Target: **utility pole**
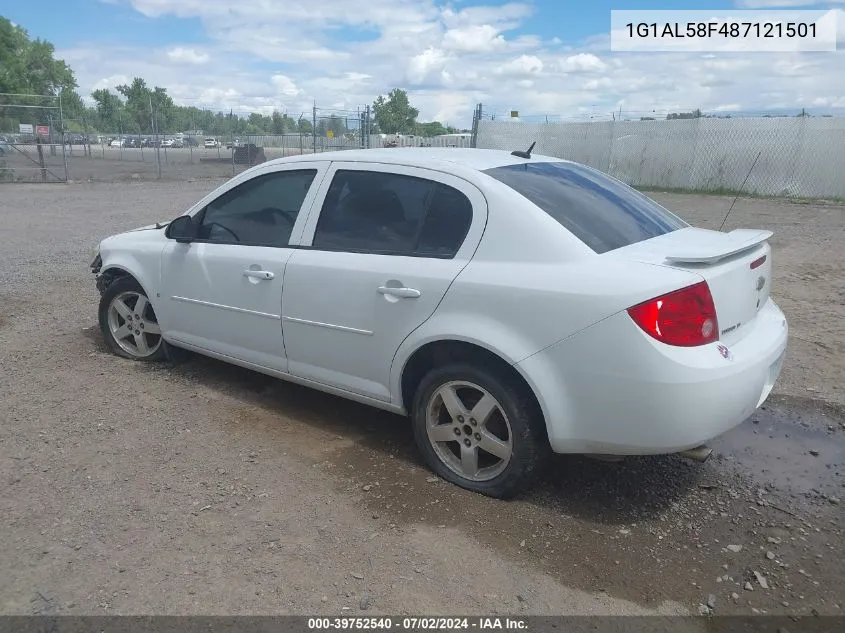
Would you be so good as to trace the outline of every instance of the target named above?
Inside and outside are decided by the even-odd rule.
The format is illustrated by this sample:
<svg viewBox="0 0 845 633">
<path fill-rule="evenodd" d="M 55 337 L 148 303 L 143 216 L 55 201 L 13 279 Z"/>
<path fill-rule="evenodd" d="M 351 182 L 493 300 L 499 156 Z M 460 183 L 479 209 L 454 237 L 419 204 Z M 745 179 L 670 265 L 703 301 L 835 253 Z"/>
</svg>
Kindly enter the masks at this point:
<svg viewBox="0 0 845 633">
<path fill-rule="evenodd" d="M 472 125 L 471 138 L 471 147 L 476 149 L 477 145 L 477 138 L 479 129 L 479 125 L 483 110 L 482 111 L 483 106 L 480 102 L 476 107 L 473 117 Z"/>
<path fill-rule="evenodd" d="M 365 106 L 365 148 L 371 148 L 371 108 L 369 104 Z"/>
<path fill-rule="evenodd" d="M 316 153 L 316 116 L 317 110 L 316 105 L 316 101 L 314 101 L 312 111 L 312 153 Z"/>
<path fill-rule="evenodd" d="M 65 174 L 65 182 L 69 181 L 69 173 L 65 142 L 65 137 L 61 96 L 61 91 L 58 95 L 59 117 L 61 131 L 62 151 Z M 52 124 L 51 126 L 51 135 L 52 133 Z"/>
<path fill-rule="evenodd" d="M 161 180 L 161 170 L 160 151 L 158 139 L 157 128 L 155 124 L 155 120 L 152 102 L 151 95 L 149 97 L 149 101 L 151 117 L 151 127 L 153 132 L 155 136 L 155 149 L 157 165 L 158 179 Z"/>
</svg>

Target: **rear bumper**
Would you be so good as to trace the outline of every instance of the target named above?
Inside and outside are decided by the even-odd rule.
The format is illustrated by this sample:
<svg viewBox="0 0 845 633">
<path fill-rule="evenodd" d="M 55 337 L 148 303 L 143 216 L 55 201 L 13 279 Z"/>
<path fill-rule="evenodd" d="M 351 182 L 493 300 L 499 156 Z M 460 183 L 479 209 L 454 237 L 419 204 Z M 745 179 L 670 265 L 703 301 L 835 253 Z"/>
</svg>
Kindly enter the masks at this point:
<svg viewBox="0 0 845 633">
<path fill-rule="evenodd" d="M 552 448 L 558 453 L 587 453 L 631 455 L 671 453 L 698 446 L 741 423 L 767 399 L 780 373 L 786 349 L 788 328 L 784 314 L 770 299 L 758 314 L 744 338 L 728 348 L 717 343 L 695 348 L 670 347 L 656 341 L 641 331 L 624 312 L 607 319 L 558 344 L 519 363 L 518 367 L 538 395 L 544 412 Z"/>
</svg>

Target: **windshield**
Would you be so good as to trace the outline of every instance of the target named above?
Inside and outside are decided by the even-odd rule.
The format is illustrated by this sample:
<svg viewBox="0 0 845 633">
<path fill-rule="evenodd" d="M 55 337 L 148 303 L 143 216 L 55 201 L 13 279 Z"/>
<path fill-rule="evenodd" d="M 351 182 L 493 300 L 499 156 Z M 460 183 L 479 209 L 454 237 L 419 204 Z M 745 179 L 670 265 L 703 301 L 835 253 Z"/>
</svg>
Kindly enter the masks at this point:
<svg viewBox="0 0 845 633">
<path fill-rule="evenodd" d="M 587 166 L 565 162 L 537 162 L 512 165 L 485 170 L 484 173 L 507 185 L 539 207 L 597 253 L 603 253 L 689 226 L 685 222 L 646 196 L 621 182 Z"/>
</svg>

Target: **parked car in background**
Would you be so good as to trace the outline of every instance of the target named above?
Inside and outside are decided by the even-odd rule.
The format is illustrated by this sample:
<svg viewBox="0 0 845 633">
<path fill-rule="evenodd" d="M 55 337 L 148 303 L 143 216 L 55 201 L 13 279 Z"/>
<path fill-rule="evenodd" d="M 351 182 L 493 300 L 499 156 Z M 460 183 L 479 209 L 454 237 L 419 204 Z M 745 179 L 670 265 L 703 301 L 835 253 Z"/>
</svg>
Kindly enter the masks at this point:
<svg viewBox="0 0 845 633">
<path fill-rule="evenodd" d="M 118 138 L 111 140 L 109 144 L 110 147 L 124 147 L 125 145 L 125 139 L 121 139 Z"/>
<path fill-rule="evenodd" d="M 215 138 L 210 137 L 205 139 L 204 143 L 204 147 L 207 148 L 218 148 L 220 145 L 219 141 Z"/>
<path fill-rule="evenodd" d="M 168 148 L 173 147 L 175 142 L 174 139 L 165 139 L 161 141 L 161 147 Z"/>
<path fill-rule="evenodd" d="M 780 374 L 787 344 L 788 322 L 770 295 L 772 271 L 770 231 L 746 229 L 724 232 L 693 227 L 638 191 L 590 167 L 551 157 L 495 150 L 399 148 L 343 151 L 275 159 L 237 175 L 168 223 L 147 226 L 102 240 L 91 265 L 100 292 L 99 321 L 104 340 L 117 355 L 141 361 L 161 360 L 172 345 L 411 417 L 416 444 L 430 467 L 443 479 L 483 494 L 507 498 L 526 488 L 551 452 L 618 456 L 677 453 L 702 461 L 711 453 L 704 443 L 741 423 L 766 401 Z"/>
<path fill-rule="evenodd" d="M 235 139 L 226 143 L 226 147 L 227 149 L 231 149 L 239 147 L 242 145 L 241 139 L 237 138 Z"/>
<path fill-rule="evenodd" d="M 189 136 L 187 136 L 183 138 L 183 142 L 185 147 L 198 147 L 199 144 L 196 138 Z"/>
</svg>

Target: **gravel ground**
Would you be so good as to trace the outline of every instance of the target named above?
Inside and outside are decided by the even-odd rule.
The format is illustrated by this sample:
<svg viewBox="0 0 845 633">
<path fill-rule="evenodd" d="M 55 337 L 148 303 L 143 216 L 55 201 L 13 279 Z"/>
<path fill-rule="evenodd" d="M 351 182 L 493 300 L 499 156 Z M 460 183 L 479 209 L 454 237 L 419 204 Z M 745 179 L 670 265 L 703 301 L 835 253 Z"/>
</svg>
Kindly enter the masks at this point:
<svg viewBox="0 0 845 633">
<path fill-rule="evenodd" d="M 0 558 L 0 612 L 7 614 L 246 614 L 324 613 L 575 614 L 715 613 L 842 614 L 845 591 L 842 510 L 845 431 L 845 261 L 833 250 L 844 242 L 845 208 L 740 199 L 726 226 L 772 228 L 776 271 L 773 294 L 791 321 L 788 361 L 772 398 L 750 420 L 716 441 L 717 455 L 703 466 L 668 456 L 608 464 L 575 457 L 558 457 L 536 491 L 510 503 L 471 494 L 437 480 L 420 464 L 407 420 L 194 355 L 176 366 L 133 363 L 107 353 L 96 327 L 97 294 L 88 268 L 90 249 L 106 235 L 174 216 L 221 181 L 197 182 L 4 186 L 0 192 Z M 718 227 L 730 198 L 651 194 L 696 225 Z"/>
</svg>

